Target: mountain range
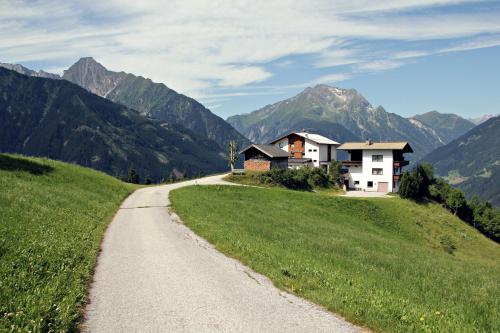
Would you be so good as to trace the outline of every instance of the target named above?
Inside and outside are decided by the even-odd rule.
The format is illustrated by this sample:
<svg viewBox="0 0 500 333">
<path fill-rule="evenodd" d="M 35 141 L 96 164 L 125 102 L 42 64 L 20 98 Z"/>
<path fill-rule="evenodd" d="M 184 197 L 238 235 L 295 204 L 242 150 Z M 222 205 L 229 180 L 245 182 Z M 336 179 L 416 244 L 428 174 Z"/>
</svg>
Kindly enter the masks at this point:
<svg viewBox="0 0 500 333">
<path fill-rule="evenodd" d="M 374 107 L 357 91 L 353 89 L 344 89 L 321 84 L 306 89 L 294 97 L 266 106 L 251 113 L 229 117 L 227 121 L 235 128 L 251 140 L 260 143 L 265 143 L 290 131 L 304 129 L 324 135 L 341 142 L 371 139 L 377 141 L 401 140 L 410 142 L 415 152 L 409 158 L 415 161 L 419 159 L 436 148 L 463 134 L 474 126 L 474 124 L 456 115 L 431 112 L 408 119 L 386 111 L 382 106 Z"/>
<path fill-rule="evenodd" d="M 499 207 L 500 204 L 500 115 L 482 123 L 463 135 L 446 145 L 435 150 L 423 158 L 423 160 L 432 163 L 435 169 L 437 175 L 446 177 L 453 185 L 464 190 L 469 199 L 473 194 L 477 194 L 481 199 L 486 200 Z"/>
<path fill-rule="evenodd" d="M 54 79 L 62 79 L 59 75 L 46 72 L 42 70 L 36 71 L 30 69 L 23 66 L 19 64 L 14 64 L 4 63 L 0 62 L 0 67 L 1 67 L 18 72 L 18 73 L 30 76 Z"/>
<path fill-rule="evenodd" d="M 228 141 L 235 140 L 241 148 L 249 143 L 248 139 L 238 132 L 230 125 L 221 118 L 214 114 L 194 99 L 178 93 L 161 83 L 156 83 L 148 79 L 123 72 L 110 71 L 91 57 L 86 57 L 79 60 L 67 70 L 63 74 L 62 78 L 80 86 L 99 96 L 104 97 L 114 102 L 122 104 L 148 117 L 165 121 L 170 124 L 184 127 L 217 143 L 221 151 L 227 151 Z"/>
<path fill-rule="evenodd" d="M 123 176 L 131 165 L 141 173 L 157 180 L 173 174 L 222 171 L 225 167 L 224 156 L 229 140 L 236 140 L 241 147 L 251 142 L 266 143 L 290 131 L 304 129 L 324 135 L 340 142 L 370 139 L 378 141 L 400 140 L 409 141 L 416 152 L 408 157 L 415 162 L 422 158 L 434 164 L 438 175 L 448 177 L 452 183 L 466 191 L 468 195 L 479 192 L 483 199 L 498 203 L 498 194 L 492 192 L 491 181 L 497 181 L 500 160 L 493 148 L 496 144 L 495 135 L 499 131 L 491 117 L 478 127 L 471 121 L 453 114 L 445 114 L 433 111 L 407 118 L 388 112 L 381 106 L 374 107 L 358 91 L 321 85 L 307 88 L 296 96 L 264 107 L 251 113 L 229 117 L 226 122 L 193 99 L 178 93 L 164 85 L 132 74 L 110 71 L 92 58 L 87 57 L 79 60 L 60 76 L 42 71 L 34 71 L 19 65 L 0 63 L 0 67 L 9 68 L 0 72 L 0 91 L 3 99 L 0 108 L 1 151 L 22 153 L 50 157 L 89 166 L 117 176 Z M 474 119 L 479 123 L 485 119 Z M 15 74 L 12 70 L 24 75 Z"/>
<path fill-rule="evenodd" d="M 217 172 L 227 168 L 227 163 L 218 144 L 185 128 L 160 120 L 148 118 L 134 110 L 96 95 L 71 82 L 23 75 L 11 70 L 0 67 L 0 151 L 47 157 L 74 163 L 100 170 L 115 176 L 125 176 L 129 167 L 134 167 L 142 177 L 148 176 L 153 180 L 159 180 L 173 175 Z"/>
</svg>

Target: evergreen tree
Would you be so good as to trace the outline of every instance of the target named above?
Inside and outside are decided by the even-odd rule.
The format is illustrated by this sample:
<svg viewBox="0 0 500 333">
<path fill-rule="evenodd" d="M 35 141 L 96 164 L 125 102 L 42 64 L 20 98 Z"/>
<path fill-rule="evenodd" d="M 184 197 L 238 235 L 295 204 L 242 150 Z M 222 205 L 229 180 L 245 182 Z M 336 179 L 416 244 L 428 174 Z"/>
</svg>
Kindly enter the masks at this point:
<svg viewBox="0 0 500 333">
<path fill-rule="evenodd" d="M 329 168 L 329 175 L 331 180 L 335 185 L 340 186 L 342 185 L 342 174 L 341 172 L 342 166 L 341 162 L 332 160 L 330 163 Z"/>
<path fill-rule="evenodd" d="M 137 184 L 139 184 L 140 180 L 139 176 L 135 169 L 136 168 L 130 167 L 128 170 L 127 182 Z"/>
</svg>

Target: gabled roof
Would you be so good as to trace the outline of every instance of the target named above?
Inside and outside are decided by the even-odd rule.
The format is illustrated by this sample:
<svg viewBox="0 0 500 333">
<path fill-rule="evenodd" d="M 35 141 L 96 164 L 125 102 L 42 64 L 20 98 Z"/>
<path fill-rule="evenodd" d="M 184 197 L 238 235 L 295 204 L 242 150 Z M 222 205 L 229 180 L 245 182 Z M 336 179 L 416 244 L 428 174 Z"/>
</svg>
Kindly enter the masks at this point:
<svg viewBox="0 0 500 333">
<path fill-rule="evenodd" d="M 403 150 L 403 152 L 411 153 L 414 151 L 411 147 L 408 142 L 350 142 L 346 142 L 338 147 L 338 149 L 345 150 Z"/>
<path fill-rule="evenodd" d="M 319 144 L 324 144 L 339 145 L 341 144 L 324 136 L 317 134 L 310 133 L 304 132 L 291 132 L 269 143 L 273 144 L 293 134 L 303 137 L 309 140 Z"/>
<path fill-rule="evenodd" d="M 289 153 L 286 151 L 280 148 L 273 145 L 261 145 L 253 144 L 238 152 L 241 154 L 248 150 L 252 148 L 254 148 L 258 150 L 264 154 L 272 158 L 288 157 Z"/>
</svg>

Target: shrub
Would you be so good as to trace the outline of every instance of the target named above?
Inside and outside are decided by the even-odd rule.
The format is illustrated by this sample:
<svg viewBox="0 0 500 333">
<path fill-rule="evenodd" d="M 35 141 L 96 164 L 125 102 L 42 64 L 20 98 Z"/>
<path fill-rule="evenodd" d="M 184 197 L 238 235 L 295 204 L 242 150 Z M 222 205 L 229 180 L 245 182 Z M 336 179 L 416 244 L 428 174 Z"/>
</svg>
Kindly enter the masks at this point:
<svg viewBox="0 0 500 333">
<path fill-rule="evenodd" d="M 440 203 L 444 203 L 449 191 L 451 187 L 451 186 L 442 179 L 437 179 L 433 184 L 429 186 L 429 190 L 430 198 Z"/>
<path fill-rule="evenodd" d="M 330 186 L 331 184 L 329 175 L 321 168 L 303 168 L 304 172 L 305 172 L 308 179 L 308 183 L 313 187 L 317 187 L 326 188 Z"/>
<path fill-rule="evenodd" d="M 140 180 L 139 176 L 135 169 L 136 168 L 130 167 L 128 170 L 127 182 L 130 183 L 139 184 Z"/>
<path fill-rule="evenodd" d="M 450 236 L 446 235 L 441 237 L 440 242 L 443 247 L 447 253 L 452 254 L 453 254 L 456 249 L 456 245 L 455 244 L 452 240 Z"/>
<path fill-rule="evenodd" d="M 337 186 L 341 186 L 342 184 L 342 177 L 341 179 L 342 173 L 342 166 L 341 162 L 337 161 L 331 161 L 329 167 L 329 175 L 331 183 L 332 183 Z"/>
<path fill-rule="evenodd" d="M 263 183 L 280 185 L 290 189 L 301 190 L 311 190 L 316 187 L 327 188 L 332 185 L 330 178 L 324 170 L 320 168 L 313 168 L 306 167 L 298 169 L 289 169 L 275 168 L 261 174 L 260 175 L 260 181 Z"/>
</svg>

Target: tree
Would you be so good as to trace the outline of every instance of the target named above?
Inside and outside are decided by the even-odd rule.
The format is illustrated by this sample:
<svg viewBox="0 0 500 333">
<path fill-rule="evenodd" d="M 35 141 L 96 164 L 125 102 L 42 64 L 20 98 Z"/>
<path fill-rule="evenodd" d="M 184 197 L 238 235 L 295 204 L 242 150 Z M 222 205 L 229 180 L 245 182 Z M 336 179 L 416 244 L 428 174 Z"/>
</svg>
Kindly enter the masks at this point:
<svg viewBox="0 0 500 333">
<path fill-rule="evenodd" d="M 401 179 L 398 194 L 403 198 L 416 200 L 421 198 L 421 189 L 423 178 L 421 174 L 414 171 L 411 172 L 405 171 L 402 176 Z"/>
<path fill-rule="evenodd" d="M 229 142 L 228 149 L 228 156 L 229 166 L 231 167 L 231 171 L 235 170 L 234 169 L 234 166 L 238 159 L 239 159 L 238 148 L 237 143 L 233 140 Z"/>
<path fill-rule="evenodd" d="M 419 197 L 423 198 L 424 197 L 429 197 L 429 186 L 435 181 L 434 177 L 433 168 L 431 164 L 427 163 L 420 163 L 415 167 L 414 172 L 420 176 L 422 180 L 419 186 L 418 193 L 419 191 Z"/>
<path fill-rule="evenodd" d="M 140 178 L 139 180 L 139 176 L 135 169 L 136 168 L 130 167 L 128 170 L 127 182 L 137 184 L 139 184 Z"/>
<path fill-rule="evenodd" d="M 342 185 L 342 174 L 341 172 L 342 166 L 341 162 L 332 160 L 329 165 L 328 172 L 329 170 L 329 175 L 331 180 L 335 185 L 340 186 Z"/>
<path fill-rule="evenodd" d="M 457 189 L 451 188 L 450 189 L 447 194 L 445 201 L 446 204 L 455 215 L 466 206 L 466 200 L 463 192 Z"/>
<path fill-rule="evenodd" d="M 451 187 L 447 182 L 442 179 L 436 179 L 434 183 L 433 184 L 429 186 L 429 193 L 431 198 L 436 201 L 440 203 L 444 203 L 446 199 L 448 193 L 451 188 Z"/>
</svg>

